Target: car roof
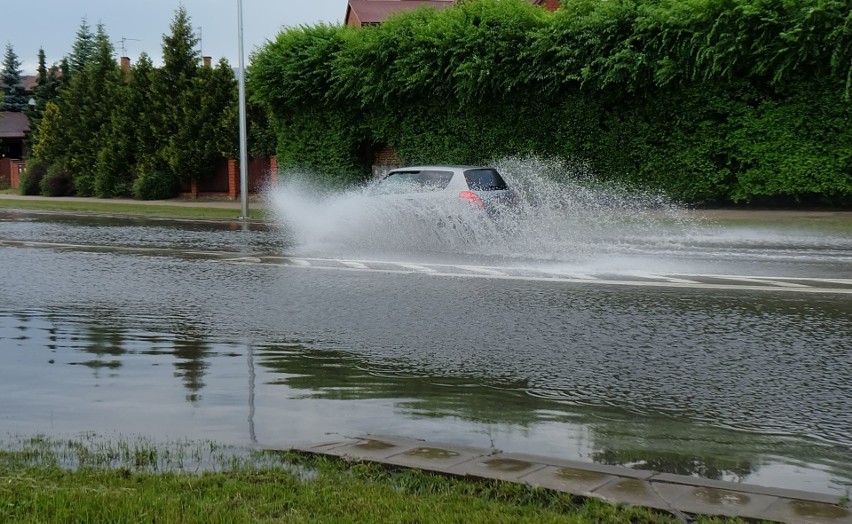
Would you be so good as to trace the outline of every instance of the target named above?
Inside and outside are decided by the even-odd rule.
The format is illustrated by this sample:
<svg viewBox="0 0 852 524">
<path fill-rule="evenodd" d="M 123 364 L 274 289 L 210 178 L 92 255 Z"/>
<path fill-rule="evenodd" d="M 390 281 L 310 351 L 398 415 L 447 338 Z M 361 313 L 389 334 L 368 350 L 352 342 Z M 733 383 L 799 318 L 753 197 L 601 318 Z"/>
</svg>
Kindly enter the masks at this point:
<svg viewBox="0 0 852 524">
<path fill-rule="evenodd" d="M 417 166 L 406 166 L 392 169 L 390 172 L 401 171 L 424 170 L 434 170 L 447 169 L 456 170 L 479 169 L 492 169 L 486 166 L 462 165 L 419 165 Z"/>
</svg>

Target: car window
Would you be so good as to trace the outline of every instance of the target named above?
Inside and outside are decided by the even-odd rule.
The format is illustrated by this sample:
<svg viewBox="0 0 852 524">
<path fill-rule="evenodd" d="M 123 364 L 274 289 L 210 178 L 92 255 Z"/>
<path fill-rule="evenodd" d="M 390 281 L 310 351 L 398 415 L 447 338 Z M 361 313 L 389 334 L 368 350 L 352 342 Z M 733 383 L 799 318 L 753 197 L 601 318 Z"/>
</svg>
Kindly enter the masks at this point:
<svg viewBox="0 0 852 524">
<path fill-rule="evenodd" d="M 425 170 L 421 171 L 401 171 L 393 172 L 379 182 L 378 187 L 380 192 L 387 193 L 424 192 L 439 191 L 445 189 L 448 185 L 453 175 L 451 171 L 444 171 Z"/>
<path fill-rule="evenodd" d="M 504 190 L 508 189 L 507 185 L 497 171 L 493 169 L 469 169 L 464 172 L 464 176 L 468 184 L 469 188 L 475 191 Z"/>
</svg>

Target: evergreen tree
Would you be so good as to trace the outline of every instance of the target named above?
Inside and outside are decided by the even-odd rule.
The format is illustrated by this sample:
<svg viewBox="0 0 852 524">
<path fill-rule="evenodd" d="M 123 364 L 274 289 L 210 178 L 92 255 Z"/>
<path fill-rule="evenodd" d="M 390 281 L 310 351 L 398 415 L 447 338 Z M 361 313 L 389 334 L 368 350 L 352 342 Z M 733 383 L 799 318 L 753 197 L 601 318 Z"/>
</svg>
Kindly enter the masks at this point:
<svg viewBox="0 0 852 524">
<path fill-rule="evenodd" d="M 86 18 L 83 18 L 76 34 L 75 41 L 72 48 L 72 52 L 68 59 L 67 67 L 65 73 L 70 76 L 77 72 L 81 72 L 92 57 L 96 54 L 98 45 L 96 35 L 92 33 L 91 29 Z"/>
<path fill-rule="evenodd" d="M 54 102 L 48 102 L 43 113 L 38 129 L 38 134 L 39 138 L 35 143 L 33 147 L 31 157 L 49 164 L 57 162 L 61 162 L 64 157 L 65 153 L 64 133 L 62 129 L 63 124 L 60 106 Z"/>
<path fill-rule="evenodd" d="M 66 167 L 74 182 L 77 194 L 87 196 L 94 194 L 95 172 L 98 154 L 109 130 L 108 124 L 112 112 L 116 106 L 117 88 L 120 81 L 120 70 L 114 58 L 114 49 L 102 24 L 98 24 L 95 39 L 95 50 L 82 65 L 82 69 L 72 68 L 72 77 L 66 89 L 62 89 L 61 108 L 65 124 L 63 129 L 68 146 Z"/>
<path fill-rule="evenodd" d="M 151 85 L 154 68 L 149 57 L 143 53 L 132 70 L 117 87 L 116 93 L 117 105 L 110 118 L 108 135 L 104 141 L 98 154 L 95 185 L 95 194 L 100 197 L 123 197 L 132 196 L 139 163 L 156 155 L 158 147 L 153 125 L 151 121 L 153 94 Z"/>
<path fill-rule="evenodd" d="M 167 148 L 169 165 L 174 171 L 179 181 L 185 184 L 195 180 L 202 180 L 209 177 L 215 169 L 216 163 L 224 157 L 226 153 L 234 150 L 236 123 L 236 115 L 233 110 L 236 106 L 236 81 L 232 69 L 227 61 L 222 59 L 215 68 L 206 67 L 200 68 L 192 83 L 180 98 L 180 105 L 185 108 L 194 108 L 190 111 L 183 111 L 177 123 L 177 131 L 171 138 Z"/>
<path fill-rule="evenodd" d="M 174 180 L 186 183 L 202 174 L 207 168 L 206 163 L 195 157 L 196 147 L 188 147 L 188 142 L 195 144 L 195 139 L 200 131 L 199 116 L 202 94 L 200 90 L 204 82 L 198 81 L 200 53 L 197 49 L 198 39 L 192 29 L 190 19 L 184 6 L 180 5 L 170 26 L 171 33 L 163 37 L 163 65 L 159 72 L 155 86 L 157 96 L 160 121 L 158 127 L 159 136 L 164 137 L 166 141 L 162 150 L 163 159 L 168 166 Z"/>
<path fill-rule="evenodd" d="M 46 57 L 43 48 L 40 48 L 38 55 L 37 81 L 33 96 L 35 104 L 28 107 L 26 112 L 29 119 L 31 132 L 28 138 L 28 142 L 30 146 L 36 143 L 38 139 L 39 126 L 45 109 L 48 102 L 53 101 L 57 98 L 59 92 L 60 82 L 58 75 L 58 69 L 55 65 L 49 68 L 46 65 Z"/>
<path fill-rule="evenodd" d="M 23 112 L 27 106 L 27 99 L 24 93 L 24 88 L 21 77 L 22 72 L 20 68 L 21 63 L 14 51 L 12 45 L 7 43 L 6 48 L 2 71 L 0 71 L 0 81 L 4 95 L 0 110 L 12 112 Z"/>
</svg>

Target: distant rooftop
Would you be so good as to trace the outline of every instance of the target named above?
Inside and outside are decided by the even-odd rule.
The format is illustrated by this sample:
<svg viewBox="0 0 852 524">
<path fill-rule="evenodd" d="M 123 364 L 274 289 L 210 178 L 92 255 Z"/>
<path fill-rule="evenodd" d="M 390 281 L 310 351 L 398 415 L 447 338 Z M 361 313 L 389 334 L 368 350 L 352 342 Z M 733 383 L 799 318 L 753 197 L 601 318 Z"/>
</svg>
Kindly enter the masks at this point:
<svg viewBox="0 0 852 524">
<path fill-rule="evenodd" d="M 0 112 L 0 138 L 24 138 L 25 134 L 29 131 L 29 122 L 27 116 L 22 112 Z"/>
</svg>

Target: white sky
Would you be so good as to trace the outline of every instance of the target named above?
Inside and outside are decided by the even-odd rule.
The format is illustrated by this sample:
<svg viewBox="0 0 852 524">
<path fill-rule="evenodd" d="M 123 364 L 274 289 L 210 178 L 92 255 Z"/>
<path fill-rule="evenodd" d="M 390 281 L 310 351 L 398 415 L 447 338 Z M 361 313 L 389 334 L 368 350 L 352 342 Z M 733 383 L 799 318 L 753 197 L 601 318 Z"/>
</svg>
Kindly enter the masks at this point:
<svg viewBox="0 0 852 524">
<path fill-rule="evenodd" d="M 76 33 L 84 16 L 94 32 L 96 24 L 102 22 L 115 47 L 117 56 L 121 55 L 121 39 L 125 38 L 126 54 L 134 63 L 141 52 L 147 52 L 156 64 L 161 63 L 163 34 L 167 33 L 176 10 L 181 3 L 185 6 L 194 29 L 201 28 L 202 53 L 213 57 L 214 63 L 224 56 L 234 68 L 238 65 L 238 0 L 29 0 L 22 2 L 0 0 L 0 8 L 4 13 L 0 33 L 0 59 L 7 43 L 11 43 L 22 65 L 25 74 L 35 74 L 39 46 L 44 48 L 48 65 L 56 63 L 71 52 Z M 247 64 L 250 52 L 267 41 L 274 39 L 281 28 L 321 23 L 342 23 L 348 0 L 242 0 L 245 59 Z M 15 9 L 11 10 L 7 4 L 14 3 Z"/>
</svg>

